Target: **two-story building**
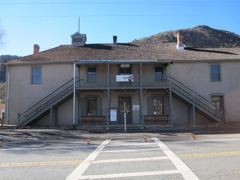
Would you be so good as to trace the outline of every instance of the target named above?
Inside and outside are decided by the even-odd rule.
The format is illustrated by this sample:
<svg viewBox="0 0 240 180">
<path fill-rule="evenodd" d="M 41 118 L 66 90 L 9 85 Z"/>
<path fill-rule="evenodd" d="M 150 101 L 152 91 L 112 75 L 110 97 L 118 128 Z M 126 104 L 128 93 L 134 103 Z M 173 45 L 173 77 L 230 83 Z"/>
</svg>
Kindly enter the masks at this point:
<svg viewBox="0 0 240 180">
<path fill-rule="evenodd" d="M 240 112 L 237 107 L 240 103 L 240 61 L 239 48 L 196 49 L 184 47 L 181 41 L 181 34 L 179 34 L 178 43 L 163 43 L 155 45 L 149 45 L 122 43 L 118 43 L 115 35 L 112 44 L 86 44 L 86 34 L 74 33 L 72 37 L 72 45 L 61 45 L 55 48 L 40 52 L 38 45 L 34 45 L 34 54 L 11 61 L 7 64 L 7 95 L 6 116 L 8 124 L 16 124 L 20 126 L 26 126 L 59 128 L 76 126 L 80 128 L 104 128 L 108 129 L 114 127 L 126 129 L 132 127 L 142 128 L 161 125 L 207 125 L 211 123 L 239 122 Z"/>
</svg>

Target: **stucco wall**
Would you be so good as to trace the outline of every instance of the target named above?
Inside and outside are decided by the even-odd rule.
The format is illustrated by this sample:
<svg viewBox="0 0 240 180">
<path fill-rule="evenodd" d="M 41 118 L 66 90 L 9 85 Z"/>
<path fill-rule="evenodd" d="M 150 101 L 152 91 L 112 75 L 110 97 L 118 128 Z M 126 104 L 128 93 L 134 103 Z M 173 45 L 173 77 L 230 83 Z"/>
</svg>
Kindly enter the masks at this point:
<svg viewBox="0 0 240 180">
<path fill-rule="evenodd" d="M 27 65 L 9 66 L 10 71 L 9 96 L 9 124 L 17 124 L 17 113 L 22 112 L 32 106 L 36 102 L 40 100 L 47 95 L 53 91 L 58 87 L 65 83 L 73 77 L 73 64 L 44 64 L 38 65 L 33 66 Z M 31 84 L 31 67 L 41 67 L 42 71 L 42 84 Z"/>
<path fill-rule="evenodd" d="M 240 62 L 228 61 L 230 62 L 222 61 L 208 61 L 200 62 L 202 61 L 196 62 L 181 62 L 174 61 L 170 68 L 171 70 L 171 76 L 178 80 L 192 89 L 199 94 L 206 98 L 206 99 L 211 100 L 211 95 L 217 95 L 219 94 L 224 96 L 224 107 L 226 111 L 226 121 L 240 121 L 240 112 L 238 109 L 238 105 L 240 102 L 240 70 L 239 72 L 240 66 Z M 221 68 L 221 82 L 212 82 L 210 79 L 210 64 L 219 64 Z"/>
</svg>

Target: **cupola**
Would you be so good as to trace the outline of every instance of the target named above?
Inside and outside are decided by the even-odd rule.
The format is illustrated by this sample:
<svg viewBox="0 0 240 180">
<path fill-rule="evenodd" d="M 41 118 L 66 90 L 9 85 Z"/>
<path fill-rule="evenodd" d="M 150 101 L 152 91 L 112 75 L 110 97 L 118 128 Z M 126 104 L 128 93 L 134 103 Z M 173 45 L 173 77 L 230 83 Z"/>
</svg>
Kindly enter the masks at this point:
<svg viewBox="0 0 240 180">
<path fill-rule="evenodd" d="M 72 46 L 84 46 L 86 44 L 87 38 L 86 34 L 82 34 L 78 32 L 74 33 L 72 36 L 71 34 L 72 42 Z"/>
</svg>

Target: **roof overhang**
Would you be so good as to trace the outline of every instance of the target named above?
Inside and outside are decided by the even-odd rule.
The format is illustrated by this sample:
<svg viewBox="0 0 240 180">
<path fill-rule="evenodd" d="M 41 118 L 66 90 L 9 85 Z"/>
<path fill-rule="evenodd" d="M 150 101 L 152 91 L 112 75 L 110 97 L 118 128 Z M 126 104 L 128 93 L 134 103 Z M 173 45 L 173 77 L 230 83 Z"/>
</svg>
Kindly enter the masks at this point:
<svg viewBox="0 0 240 180">
<path fill-rule="evenodd" d="M 171 63 L 171 60 L 80 60 L 75 62 L 77 64 L 104 64 L 108 63 L 106 64 L 119 64 L 123 63 L 134 64 L 144 63 L 145 64 L 154 63 L 163 64 L 167 64 Z"/>
</svg>

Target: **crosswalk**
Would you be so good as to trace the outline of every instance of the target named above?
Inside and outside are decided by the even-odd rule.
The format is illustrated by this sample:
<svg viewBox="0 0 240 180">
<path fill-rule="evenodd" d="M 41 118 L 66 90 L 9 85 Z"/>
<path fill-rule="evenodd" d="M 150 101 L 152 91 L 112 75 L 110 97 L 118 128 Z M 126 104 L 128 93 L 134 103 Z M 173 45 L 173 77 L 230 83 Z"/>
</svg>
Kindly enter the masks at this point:
<svg viewBox="0 0 240 180">
<path fill-rule="evenodd" d="M 157 138 L 149 138 L 147 139 L 107 139 L 100 144 L 85 160 L 81 162 L 78 166 L 66 179 L 67 180 L 101 179 L 170 179 L 174 179 L 197 180 L 199 179 L 184 162 L 181 161 L 162 141 Z"/>
</svg>

